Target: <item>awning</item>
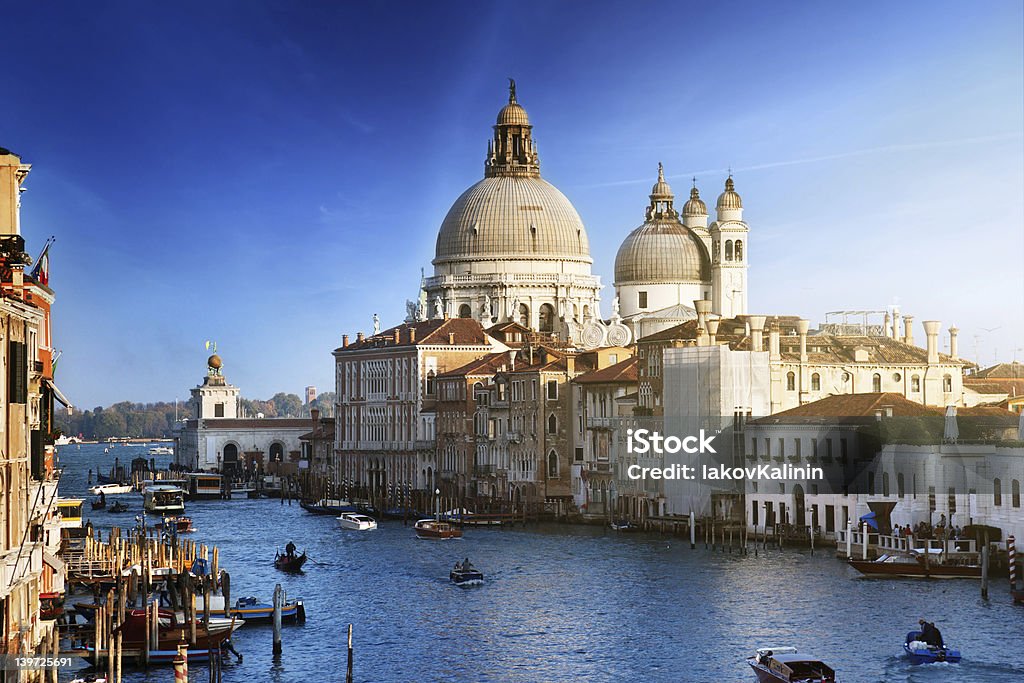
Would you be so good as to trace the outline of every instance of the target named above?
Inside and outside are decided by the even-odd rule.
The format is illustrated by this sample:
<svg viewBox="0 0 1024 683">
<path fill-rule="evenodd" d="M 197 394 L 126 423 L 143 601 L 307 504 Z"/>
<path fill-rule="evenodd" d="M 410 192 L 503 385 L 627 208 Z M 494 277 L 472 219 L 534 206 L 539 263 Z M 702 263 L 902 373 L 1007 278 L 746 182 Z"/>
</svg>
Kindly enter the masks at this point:
<svg viewBox="0 0 1024 683">
<path fill-rule="evenodd" d="M 64 572 L 65 568 L 65 563 L 60 559 L 44 549 L 42 553 L 44 562 L 57 572 L 60 573 Z"/>
<path fill-rule="evenodd" d="M 50 379 L 43 379 L 44 383 L 48 386 L 53 393 L 54 397 L 63 405 L 68 408 L 74 407 L 70 402 Z"/>
</svg>

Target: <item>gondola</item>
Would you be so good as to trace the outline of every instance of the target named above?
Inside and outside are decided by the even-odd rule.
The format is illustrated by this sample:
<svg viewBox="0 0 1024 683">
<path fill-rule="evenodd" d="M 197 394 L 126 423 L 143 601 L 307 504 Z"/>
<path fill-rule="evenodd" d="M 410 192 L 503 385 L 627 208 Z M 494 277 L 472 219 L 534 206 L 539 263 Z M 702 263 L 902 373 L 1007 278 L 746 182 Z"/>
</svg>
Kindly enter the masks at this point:
<svg viewBox="0 0 1024 683">
<path fill-rule="evenodd" d="M 300 572 L 307 559 L 306 553 L 304 552 L 299 555 L 276 554 L 274 562 L 275 568 L 287 572 Z"/>
<path fill-rule="evenodd" d="M 106 508 L 106 499 L 97 499 L 92 501 L 91 502 L 91 509 L 96 510 L 101 510 Z"/>
<path fill-rule="evenodd" d="M 119 501 L 117 501 L 109 508 L 108 512 L 113 513 L 123 513 L 128 511 L 129 507 L 125 504 Z"/>
</svg>

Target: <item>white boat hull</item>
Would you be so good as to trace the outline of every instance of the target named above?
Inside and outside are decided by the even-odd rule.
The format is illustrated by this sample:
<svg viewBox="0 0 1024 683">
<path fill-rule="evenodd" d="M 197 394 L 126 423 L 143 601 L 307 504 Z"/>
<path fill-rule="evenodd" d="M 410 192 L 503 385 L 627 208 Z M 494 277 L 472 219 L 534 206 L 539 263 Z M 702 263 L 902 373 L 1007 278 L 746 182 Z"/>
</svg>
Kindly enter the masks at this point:
<svg viewBox="0 0 1024 683">
<path fill-rule="evenodd" d="M 362 515 L 350 514 L 347 514 L 337 517 L 341 529 L 361 531 L 373 530 L 377 528 L 377 522 L 371 518 Z"/>
<path fill-rule="evenodd" d="M 133 489 L 131 485 L 107 484 L 102 484 L 91 487 L 89 490 L 93 495 L 98 495 L 102 492 L 105 496 L 114 495 L 119 495 L 131 493 Z"/>
</svg>

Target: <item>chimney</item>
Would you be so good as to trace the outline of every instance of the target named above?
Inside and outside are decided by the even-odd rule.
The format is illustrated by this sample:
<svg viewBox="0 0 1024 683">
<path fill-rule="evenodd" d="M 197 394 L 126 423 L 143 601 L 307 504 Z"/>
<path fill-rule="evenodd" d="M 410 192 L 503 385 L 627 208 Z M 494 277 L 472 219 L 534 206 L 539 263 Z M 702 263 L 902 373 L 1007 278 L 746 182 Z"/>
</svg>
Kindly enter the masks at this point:
<svg viewBox="0 0 1024 683">
<path fill-rule="evenodd" d="M 895 324 L 893 319 L 887 310 L 884 317 L 883 328 L 883 335 L 887 337 L 894 337 Z"/>
<path fill-rule="evenodd" d="M 712 345 L 716 344 L 716 337 L 720 324 L 720 320 L 716 319 L 711 319 L 706 322 L 707 329 L 709 333 L 709 344 Z"/>
<path fill-rule="evenodd" d="M 705 299 L 694 301 L 694 307 L 697 313 L 697 326 L 702 329 L 706 329 L 706 322 L 708 313 L 711 312 L 712 302 Z"/>
<path fill-rule="evenodd" d="M 959 360 L 958 353 L 958 335 L 959 329 L 954 325 L 949 328 L 950 344 L 950 355 L 955 360 Z"/>
<path fill-rule="evenodd" d="M 310 413 L 313 424 L 315 429 L 319 421 L 320 413 L 319 409 L 315 408 L 311 408 Z"/>
<path fill-rule="evenodd" d="M 771 325 L 769 329 L 769 346 L 770 360 L 777 361 L 781 359 L 780 344 L 780 332 L 778 323 L 776 319 Z"/>
<path fill-rule="evenodd" d="M 401 336 L 400 334 L 401 328 L 396 328 L 394 331 L 393 336 L 394 340 L 394 344 L 398 345 L 401 341 Z"/>
<path fill-rule="evenodd" d="M 900 316 L 900 312 L 898 307 L 894 306 L 893 309 L 892 328 L 892 332 L 891 337 L 898 340 L 900 336 L 899 333 Z"/>
<path fill-rule="evenodd" d="M 449 332 L 448 339 L 449 346 L 450 345 L 455 345 L 455 333 L 453 332 Z"/>
<path fill-rule="evenodd" d="M 348 346 L 349 344 L 349 335 L 346 334 L 342 336 L 342 347 L 344 348 Z"/>
<path fill-rule="evenodd" d="M 766 316 L 749 316 L 748 320 L 751 328 L 752 352 L 763 352 L 763 332 Z"/>
<path fill-rule="evenodd" d="M 513 372 L 515 371 L 515 362 L 517 354 L 517 350 L 513 349 L 509 351 L 510 367 L 510 371 Z"/>
<path fill-rule="evenodd" d="M 356 339 L 357 343 L 359 343 L 363 342 L 364 338 L 364 336 L 362 332 L 358 332 L 357 335 Z"/>
<path fill-rule="evenodd" d="M 913 332 L 913 316 L 909 315 L 903 315 L 904 331 L 904 335 L 903 342 L 909 345 L 914 345 Z"/>
<path fill-rule="evenodd" d="M 923 323 L 927 340 L 926 344 L 927 352 L 927 361 L 929 365 L 939 363 L 938 343 L 938 336 L 941 326 L 941 321 L 925 321 Z"/>
<path fill-rule="evenodd" d="M 807 334 L 809 330 L 809 321 L 804 319 L 800 319 L 797 324 L 800 343 L 800 363 L 807 363 L 808 359 L 807 352 Z"/>
<path fill-rule="evenodd" d="M 565 359 L 566 361 L 567 374 L 572 376 L 575 372 L 575 361 L 576 359 L 574 355 L 566 355 Z"/>
</svg>

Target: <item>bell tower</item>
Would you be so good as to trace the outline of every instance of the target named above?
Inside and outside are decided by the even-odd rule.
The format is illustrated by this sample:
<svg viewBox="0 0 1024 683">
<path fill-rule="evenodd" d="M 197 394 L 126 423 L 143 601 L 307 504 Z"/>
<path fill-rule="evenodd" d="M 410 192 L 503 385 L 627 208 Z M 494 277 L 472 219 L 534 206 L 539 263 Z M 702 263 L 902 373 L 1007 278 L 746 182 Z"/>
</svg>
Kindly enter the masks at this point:
<svg viewBox="0 0 1024 683">
<path fill-rule="evenodd" d="M 222 373 L 223 364 L 221 357 L 214 352 L 208 359 L 208 371 L 202 384 L 192 389 L 191 394 L 197 406 L 197 414 L 193 417 L 199 419 L 224 418 L 237 418 L 240 391 L 238 387 L 228 384 Z"/>
<path fill-rule="evenodd" d="M 712 265 L 712 312 L 724 318 L 730 318 L 747 313 L 747 283 L 748 257 L 747 240 L 749 228 L 742 219 L 743 209 L 741 197 L 735 190 L 731 173 L 725 184 L 725 190 L 718 198 L 716 208 L 716 220 L 710 228 Z"/>
</svg>

